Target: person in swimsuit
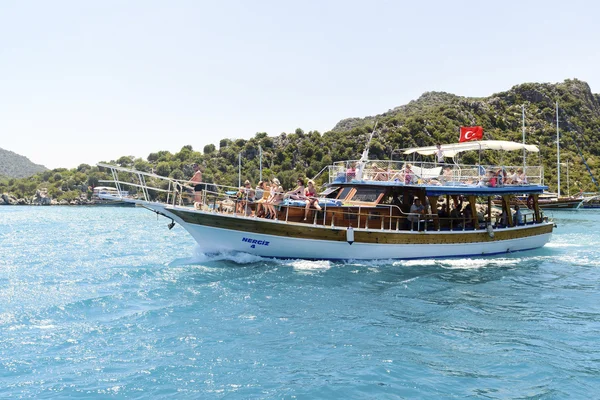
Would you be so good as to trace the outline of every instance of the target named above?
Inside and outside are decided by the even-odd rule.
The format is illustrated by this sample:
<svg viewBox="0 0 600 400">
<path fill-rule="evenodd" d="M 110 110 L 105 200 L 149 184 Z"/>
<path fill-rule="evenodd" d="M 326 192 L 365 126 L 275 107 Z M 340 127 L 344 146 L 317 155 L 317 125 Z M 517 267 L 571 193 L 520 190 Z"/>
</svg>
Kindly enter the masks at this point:
<svg viewBox="0 0 600 400">
<path fill-rule="evenodd" d="M 306 221 L 310 207 L 313 207 L 318 210 L 321 210 L 318 200 L 316 196 L 316 189 L 314 185 L 314 180 L 308 180 L 306 191 L 306 196 L 309 200 L 306 200 L 305 213 L 304 220 Z"/>
<path fill-rule="evenodd" d="M 193 185 L 194 191 L 194 199 L 195 205 L 202 202 L 202 191 L 204 188 L 204 184 L 202 184 L 202 173 L 197 162 L 192 165 L 194 172 L 192 178 L 188 181 Z"/>
<path fill-rule="evenodd" d="M 284 193 L 279 180 L 276 178 L 271 179 L 271 194 L 269 198 L 265 204 L 265 206 L 268 212 L 270 219 L 277 219 L 277 212 L 274 206 L 277 206 L 283 201 Z"/>
</svg>

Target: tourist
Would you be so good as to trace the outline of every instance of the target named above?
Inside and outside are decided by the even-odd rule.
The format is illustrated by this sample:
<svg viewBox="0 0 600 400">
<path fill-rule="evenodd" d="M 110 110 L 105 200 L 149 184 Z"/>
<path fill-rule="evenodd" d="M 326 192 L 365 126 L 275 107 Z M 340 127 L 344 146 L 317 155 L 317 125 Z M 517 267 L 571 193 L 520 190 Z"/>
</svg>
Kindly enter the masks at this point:
<svg viewBox="0 0 600 400">
<path fill-rule="evenodd" d="M 257 187 L 255 196 L 256 200 L 256 205 L 255 216 L 259 217 L 263 217 L 266 215 L 267 209 L 265 204 L 268 200 L 270 196 L 270 188 L 266 181 L 260 181 Z"/>
<path fill-rule="evenodd" d="M 202 183 L 202 173 L 197 163 L 193 163 L 192 167 L 194 171 L 193 175 L 188 182 L 193 185 L 194 195 L 194 204 L 196 208 L 199 208 L 202 201 L 202 190 L 204 189 L 204 185 Z"/>
<path fill-rule="evenodd" d="M 321 210 L 318 200 L 315 186 L 313 180 L 309 180 L 308 183 L 305 194 L 307 198 L 306 202 L 304 220 L 306 221 L 310 207 L 314 207 L 317 210 Z"/>
<path fill-rule="evenodd" d="M 356 171 L 355 164 L 353 163 L 351 164 L 350 164 L 346 171 L 346 182 L 349 182 L 353 180 L 356 176 Z"/>
<path fill-rule="evenodd" d="M 513 215 L 513 223 L 516 227 L 516 225 L 521 225 L 523 224 L 523 220 L 522 213 L 521 213 L 519 205 L 515 205 L 514 210 L 515 208 L 515 212 Z"/>
<path fill-rule="evenodd" d="M 453 205 L 453 209 L 450 211 L 451 227 L 452 228 L 460 226 L 463 220 L 462 209 L 462 199 L 459 203 L 455 201 L 454 201 Z"/>
<path fill-rule="evenodd" d="M 511 168 L 507 177 L 506 178 L 505 184 L 509 185 L 517 183 L 518 177 L 517 173 L 516 173 L 514 168 Z"/>
<path fill-rule="evenodd" d="M 388 179 L 388 174 L 386 170 L 382 168 L 381 168 L 374 163 L 370 166 L 374 172 L 373 179 L 375 181 L 387 181 Z"/>
<path fill-rule="evenodd" d="M 449 182 L 453 181 L 453 173 L 452 169 L 448 166 L 447 165 L 444 169 L 442 177 L 442 181 L 445 182 Z"/>
<path fill-rule="evenodd" d="M 414 226 L 414 222 L 415 224 L 416 222 L 418 227 L 418 223 L 422 217 L 423 216 L 425 212 L 425 208 L 421 203 L 420 199 L 419 198 L 415 198 L 413 204 L 410 209 L 410 214 L 408 217 L 408 221 L 410 221 L 411 225 L 411 230 L 413 230 Z"/>
<path fill-rule="evenodd" d="M 437 164 L 444 165 L 444 153 L 441 147 L 441 145 L 442 144 L 438 143 L 436 145 L 436 158 Z"/>
<path fill-rule="evenodd" d="M 414 182 L 415 180 L 415 176 L 413 170 L 412 172 L 412 168 L 411 164 L 406 164 L 404 170 L 404 183 L 406 184 L 410 184 Z"/>
<path fill-rule="evenodd" d="M 528 183 L 527 178 L 527 176 L 523 169 L 524 168 L 518 168 L 517 173 L 517 183 L 522 184 L 526 184 Z"/>
<path fill-rule="evenodd" d="M 286 192 L 284 197 L 289 198 L 293 200 L 305 200 L 306 198 L 305 194 L 306 190 L 305 186 L 304 185 L 304 181 L 302 178 L 298 178 L 297 182 L 296 182 L 298 186 L 293 190 L 291 191 Z"/>
<path fill-rule="evenodd" d="M 277 219 L 277 212 L 275 208 L 277 206 L 283 201 L 284 193 L 279 180 L 276 178 L 271 179 L 271 194 L 269 198 L 265 204 L 268 213 L 267 218 L 273 219 Z"/>
</svg>

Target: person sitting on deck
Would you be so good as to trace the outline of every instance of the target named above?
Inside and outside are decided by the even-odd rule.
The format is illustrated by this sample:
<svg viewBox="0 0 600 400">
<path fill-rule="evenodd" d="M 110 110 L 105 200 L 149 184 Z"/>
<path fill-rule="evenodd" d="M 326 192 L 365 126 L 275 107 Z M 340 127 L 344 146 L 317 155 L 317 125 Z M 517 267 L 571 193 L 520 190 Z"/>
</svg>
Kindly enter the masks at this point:
<svg viewBox="0 0 600 400">
<path fill-rule="evenodd" d="M 463 220 L 463 217 L 461 209 L 462 207 L 462 201 L 460 204 L 454 201 L 453 208 L 450 213 L 451 224 L 451 228 L 453 229 L 461 224 Z"/>
<path fill-rule="evenodd" d="M 271 186 L 271 194 L 265 205 L 267 209 L 268 213 L 267 218 L 273 219 L 277 219 L 277 212 L 275 208 L 277 206 L 283 201 L 283 195 L 284 197 L 283 189 L 280 184 L 280 182 L 277 178 L 273 178 Z"/>
<path fill-rule="evenodd" d="M 346 171 L 346 182 L 349 182 L 356 178 L 356 170 L 355 165 L 354 163 L 350 165 Z"/>
<path fill-rule="evenodd" d="M 419 222 L 421 218 L 424 214 L 425 213 L 425 209 L 421 202 L 419 198 L 415 198 L 413 204 L 410 209 L 410 214 L 407 219 L 411 224 L 411 230 L 413 230 L 415 226 L 415 222 L 419 227 Z"/>
<path fill-rule="evenodd" d="M 374 162 L 371 166 L 374 173 L 373 180 L 376 181 L 387 181 L 388 179 L 388 174 L 386 170 L 377 166 Z"/>
<path fill-rule="evenodd" d="M 442 177 L 442 181 L 445 182 L 451 182 L 453 179 L 453 174 L 452 169 L 448 166 L 447 165 L 444 169 Z"/>
<path fill-rule="evenodd" d="M 416 183 L 415 180 L 416 180 L 415 177 L 413 170 L 412 172 L 412 168 L 411 164 L 406 164 L 404 170 L 404 183 L 407 184 Z"/>
<path fill-rule="evenodd" d="M 505 184 L 509 185 L 514 184 L 516 184 L 518 179 L 518 176 L 513 168 L 511 168 L 507 177 L 506 178 Z"/>
<path fill-rule="evenodd" d="M 473 226 L 473 217 L 472 210 L 470 204 L 468 204 L 465 208 L 463 214 L 464 227 L 467 228 L 472 228 Z"/>
<path fill-rule="evenodd" d="M 253 203 L 255 199 L 255 191 L 256 190 L 252 189 L 250 181 L 246 180 L 243 187 L 240 188 L 237 195 L 237 213 L 249 213 L 252 211 L 249 207 L 249 203 Z"/>
<path fill-rule="evenodd" d="M 309 180 L 308 185 L 306 189 L 306 194 L 305 194 L 307 198 L 306 202 L 304 220 L 306 221 L 310 207 L 314 207 L 317 210 L 321 210 L 318 200 L 315 186 L 313 180 Z"/>
<path fill-rule="evenodd" d="M 447 207 L 446 203 L 441 203 L 441 207 L 438 211 L 438 217 L 443 219 L 448 218 L 449 214 L 448 215 Z"/>
<path fill-rule="evenodd" d="M 517 183 L 520 184 L 526 184 L 528 183 L 526 174 L 523 170 L 523 168 L 518 168 L 517 173 Z"/>
<path fill-rule="evenodd" d="M 503 186 L 505 183 L 507 179 L 507 175 L 505 169 L 502 167 L 498 169 L 496 174 L 497 182 L 497 186 Z"/>
<path fill-rule="evenodd" d="M 294 190 L 286 192 L 284 198 L 289 198 L 293 200 L 305 200 L 306 198 L 305 193 L 306 189 L 304 185 L 304 181 L 302 178 L 298 178 L 297 183 L 298 185 Z"/>
<path fill-rule="evenodd" d="M 517 225 L 521 225 L 523 224 L 523 220 L 522 213 L 521 213 L 519 205 L 515 205 L 514 210 L 515 208 L 515 212 L 513 215 L 513 222 L 515 226 Z"/>
<path fill-rule="evenodd" d="M 270 195 L 270 191 L 268 185 L 267 187 L 264 181 L 260 181 L 256 188 L 255 200 L 256 199 L 255 203 L 256 205 L 255 216 L 260 217 L 264 217 L 266 212 L 266 207 L 263 206 L 265 202 L 266 202 Z"/>
<path fill-rule="evenodd" d="M 492 187 L 496 187 L 497 185 L 497 178 L 494 171 L 492 170 L 488 170 L 486 178 L 487 182 L 487 186 Z"/>
</svg>

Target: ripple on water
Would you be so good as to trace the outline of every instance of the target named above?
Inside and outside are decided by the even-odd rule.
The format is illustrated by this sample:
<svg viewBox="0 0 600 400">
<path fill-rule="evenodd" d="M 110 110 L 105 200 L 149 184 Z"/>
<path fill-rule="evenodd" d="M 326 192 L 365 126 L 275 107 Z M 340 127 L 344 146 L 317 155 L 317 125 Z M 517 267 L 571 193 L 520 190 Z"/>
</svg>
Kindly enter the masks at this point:
<svg viewBox="0 0 600 400">
<path fill-rule="evenodd" d="M 3 372 L 0 397 L 85 397 L 202 398 L 206 397 L 273 398 L 286 397 L 323 398 L 437 398 L 460 397 L 512 398 L 591 398 L 597 392 L 600 354 L 596 339 L 600 324 L 599 213 L 553 213 L 559 225 L 551 242 L 544 249 L 496 257 L 400 261 L 392 260 L 342 262 L 265 259 L 241 253 L 203 253 L 180 226 L 168 231 L 166 222 L 141 209 L 109 209 L 74 207 L 0 207 L 0 368 Z"/>
</svg>

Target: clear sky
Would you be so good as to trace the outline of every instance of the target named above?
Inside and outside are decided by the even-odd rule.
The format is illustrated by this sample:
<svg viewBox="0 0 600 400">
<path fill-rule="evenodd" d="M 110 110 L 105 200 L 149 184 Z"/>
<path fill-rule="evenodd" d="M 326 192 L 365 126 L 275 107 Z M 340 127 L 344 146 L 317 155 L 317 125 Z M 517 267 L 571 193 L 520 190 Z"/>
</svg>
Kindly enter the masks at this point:
<svg viewBox="0 0 600 400">
<path fill-rule="evenodd" d="M 343 118 L 376 115 L 417 98 L 426 91 L 444 91 L 464 96 L 488 96 L 524 82 L 559 82 L 573 77 L 588 82 L 595 94 L 600 90 L 599 5 L 594 1 L 399 1 L 310 0 L 298 1 L 192 1 L 117 0 L 57 1 L 0 0 L 0 148 L 11 150 L 49 168 L 78 166 L 130 155 L 144 158 L 160 149 L 176 152 L 188 144 L 200 152 L 207 143 L 218 145 L 221 138 L 251 138 L 257 132 L 267 132 L 271 137 L 300 128 L 325 132 Z"/>
</svg>

